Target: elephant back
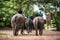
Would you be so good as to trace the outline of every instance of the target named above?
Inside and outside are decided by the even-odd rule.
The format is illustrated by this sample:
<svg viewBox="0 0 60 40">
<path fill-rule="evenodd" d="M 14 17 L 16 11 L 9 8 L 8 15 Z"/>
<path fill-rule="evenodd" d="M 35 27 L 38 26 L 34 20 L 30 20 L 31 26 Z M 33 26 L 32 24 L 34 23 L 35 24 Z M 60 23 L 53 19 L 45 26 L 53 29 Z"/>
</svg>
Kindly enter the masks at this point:
<svg viewBox="0 0 60 40">
<path fill-rule="evenodd" d="M 11 23 L 17 26 L 23 26 L 25 21 L 25 17 L 21 14 L 16 14 L 12 17 L 11 22 Z"/>
<path fill-rule="evenodd" d="M 33 21 L 34 27 L 34 28 L 38 27 L 37 28 L 43 29 L 44 21 L 43 17 L 37 16 L 39 17 L 35 17 Z"/>
</svg>

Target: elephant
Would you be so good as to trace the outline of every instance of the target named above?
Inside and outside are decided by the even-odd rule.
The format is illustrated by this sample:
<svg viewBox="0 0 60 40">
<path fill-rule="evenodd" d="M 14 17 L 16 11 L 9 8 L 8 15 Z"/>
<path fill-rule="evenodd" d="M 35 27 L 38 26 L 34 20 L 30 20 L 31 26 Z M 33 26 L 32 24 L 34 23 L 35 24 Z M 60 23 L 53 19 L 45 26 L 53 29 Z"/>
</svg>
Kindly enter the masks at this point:
<svg viewBox="0 0 60 40">
<path fill-rule="evenodd" d="M 32 32 L 33 26 L 33 20 L 32 20 L 28 18 L 27 17 L 25 24 L 26 28 L 28 33 Z"/>
<path fill-rule="evenodd" d="M 38 29 L 39 31 L 39 35 L 42 35 L 43 33 L 44 25 L 44 21 L 43 17 L 38 16 L 33 19 L 33 23 L 36 33 L 36 37 L 38 34 Z"/>
<path fill-rule="evenodd" d="M 13 35 L 15 36 L 19 35 L 18 34 L 19 29 L 21 29 L 21 34 L 23 34 L 23 31 L 26 18 L 21 14 L 18 14 L 18 13 L 14 15 L 11 19 L 11 24 L 13 32 Z"/>
</svg>

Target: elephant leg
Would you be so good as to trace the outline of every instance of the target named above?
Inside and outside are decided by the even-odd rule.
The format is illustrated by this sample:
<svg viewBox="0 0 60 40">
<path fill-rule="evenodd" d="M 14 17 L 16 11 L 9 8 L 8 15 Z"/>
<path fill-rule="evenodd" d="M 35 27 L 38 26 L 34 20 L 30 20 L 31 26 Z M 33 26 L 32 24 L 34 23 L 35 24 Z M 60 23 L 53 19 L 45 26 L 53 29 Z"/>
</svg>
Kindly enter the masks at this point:
<svg viewBox="0 0 60 40">
<path fill-rule="evenodd" d="M 23 36 L 23 26 L 21 29 L 21 33 Z"/>
<path fill-rule="evenodd" d="M 16 25 L 12 24 L 13 35 L 15 36 L 16 34 L 15 30 L 16 30 L 15 26 Z"/>
<path fill-rule="evenodd" d="M 31 33 L 33 28 L 33 23 L 32 20 L 29 24 L 29 27 Z"/>
<path fill-rule="evenodd" d="M 24 24 L 26 25 L 27 33 L 29 33 L 29 23 Z"/>
<path fill-rule="evenodd" d="M 13 30 L 13 35 L 15 36 L 19 35 L 18 34 L 19 27 L 15 26 L 17 27 Z"/>
<path fill-rule="evenodd" d="M 42 37 L 43 32 L 44 31 L 39 29 L 39 35 L 41 35 Z"/>
<path fill-rule="evenodd" d="M 29 32 L 29 26 L 27 29 L 29 34 L 30 30 Z"/>
<path fill-rule="evenodd" d="M 28 33 L 32 32 L 32 26 L 30 24 L 28 27 Z"/>
<path fill-rule="evenodd" d="M 37 27 L 35 28 L 36 32 L 36 36 L 38 36 L 38 31 Z"/>
<path fill-rule="evenodd" d="M 13 28 L 13 34 L 15 37 L 16 32 L 15 34 L 15 28 Z"/>
<path fill-rule="evenodd" d="M 32 32 L 33 28 L 33 24 L 31 22 L 30 28 L 30 32 Z"/>
<path fill-rule="evenodd" d="M 16 28 L 14 31 L 13 29 L 13 35 L 16 36 L 18 35 Z"/>
<path fill-rule="evenodd" d="M 13 26 L 12 28 L 14 37 L 16 34 L 15 29 L 16 31 L 15 26 Z"/>
<path fill-rule="evenodd" d="M 41 35 L 42 37 L 44 27 L 44 23 L 40 23 L 39 30 L 39 35 Z"/>
<path fill-rule="evenodd" d="M 17 32 L 16 28 L 13 32 L 13 35 L 16 36 L 18 35 Z"/>
</svg>

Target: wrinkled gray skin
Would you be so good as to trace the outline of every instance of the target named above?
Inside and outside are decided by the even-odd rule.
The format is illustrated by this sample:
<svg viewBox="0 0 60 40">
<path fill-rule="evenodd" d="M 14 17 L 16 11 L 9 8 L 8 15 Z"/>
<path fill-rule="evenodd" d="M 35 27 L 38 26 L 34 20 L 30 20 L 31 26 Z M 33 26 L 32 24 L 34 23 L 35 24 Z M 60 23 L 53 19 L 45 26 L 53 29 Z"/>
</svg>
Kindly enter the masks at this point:
<svg viewBox="0 0 60 40">
<path fill-rule="evenodd" d="M 35 17 L 33 20 L 34 27 L 36 32 L 36 37 L 38 34 L 38 29 L 39 31 L 39 35 L 42 35 L 43 33 L 44 24 L 44 20 L 43 17 L 37 16 L 39 17 Z"/>
<path fill-rule="evenodd" d="M 21 34 L 23 34 L 23 30 L 25 21 L 25 17 L 21 14 L 16 14 L 12 17 L 11 22 L 11 24 L 13 32 L 13 35 L 15 36 L 19 35 L 18 34 L 19 29 L 21 29 Z"/>
</svg>

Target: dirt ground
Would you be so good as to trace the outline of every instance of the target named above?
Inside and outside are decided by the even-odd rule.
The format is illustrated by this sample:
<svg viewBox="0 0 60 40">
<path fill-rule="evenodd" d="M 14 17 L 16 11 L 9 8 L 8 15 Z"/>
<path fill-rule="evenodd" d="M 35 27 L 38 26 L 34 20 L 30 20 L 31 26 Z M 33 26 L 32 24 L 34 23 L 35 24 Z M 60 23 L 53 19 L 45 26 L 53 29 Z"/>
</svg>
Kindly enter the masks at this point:
<svg viewBox="0 0 60 40">
<path fill-rule="evenodd" d="M 12 34 L 12 30 L 0 30 L 0 40 L 60 40 L 60 31 L 55 31 L 45 30 L 43 31 L 43 35 L 41 36 L 35 36 L 35 30 L 31 31 L 33 32 L 28 34 L 26 30 L 24 30 L 24 34 L 22 35 L 21 35 L 19 30 L 19 35 L 17 36 L 13 36 Z"/>
</svg>

